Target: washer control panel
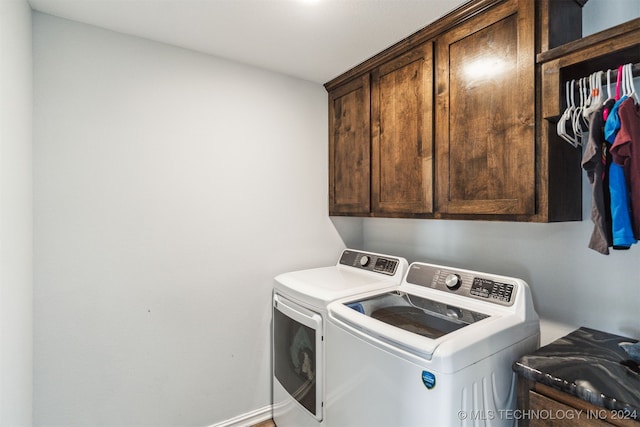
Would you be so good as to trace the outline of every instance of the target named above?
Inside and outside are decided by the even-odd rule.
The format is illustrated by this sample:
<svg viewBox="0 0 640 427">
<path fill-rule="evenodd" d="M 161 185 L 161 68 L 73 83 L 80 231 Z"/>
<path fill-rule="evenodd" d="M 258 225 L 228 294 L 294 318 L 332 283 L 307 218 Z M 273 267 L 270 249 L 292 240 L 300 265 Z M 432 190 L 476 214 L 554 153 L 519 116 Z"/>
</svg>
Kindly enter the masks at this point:
<svg viewBox="0 0 640 427">
<path fill-rule="evenodd" d="M 510 302 L 513 294 L 514 288 L 513 284 L 502 283 L 489 279 L 477 277 L 473 279 L 470 290 L 470 295 L 483 298 L 491 299 L 508 303 Z"/>
<path fill-rule="evenodd" d="M 346 250 L 342 253 L 339 263 L 343 265 L 387 275 L 393 276 L 398 268 L 399 260 L 394 258 L 381 256 L 369 253 Z"/>
<path fill-rule="evenodd" d="M 518 287 L 517 282 L 508 283 L 506 278 L 464 270 L 458 270 L 426 264 L 415 263 L 411 265 L 406 277 L 406 282 L 412 284 L 435 289 L 497 304 L 507 306 L 513 305 Z"/>
</svg>

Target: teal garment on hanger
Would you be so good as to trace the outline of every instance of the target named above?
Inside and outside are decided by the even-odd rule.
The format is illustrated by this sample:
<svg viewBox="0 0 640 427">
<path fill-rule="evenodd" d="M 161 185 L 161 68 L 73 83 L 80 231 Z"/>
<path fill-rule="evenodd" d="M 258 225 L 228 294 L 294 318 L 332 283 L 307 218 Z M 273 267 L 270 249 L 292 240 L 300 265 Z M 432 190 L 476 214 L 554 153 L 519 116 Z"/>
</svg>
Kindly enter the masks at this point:
<svg viewBox="0 0 640 427">
<path fill-rule="evenodd" d="M 613 249 L 628 249 L 633 244 L 637 243 L 633 233 L 631 222 L 629 196 L 624 171 L 622 166 L 612 162 L 609 167 L 609 178 L 610 204 L 612 219 L 612 227 Z M 615 140 L 615 138 L 620 127 L 620 121 L 618 113 L 618 109 L 621 103 L 628 98 L 624 96 L 615 103 L 608 116 L 604 126 L 605 140 L 611 145 Z"/>
</svg>

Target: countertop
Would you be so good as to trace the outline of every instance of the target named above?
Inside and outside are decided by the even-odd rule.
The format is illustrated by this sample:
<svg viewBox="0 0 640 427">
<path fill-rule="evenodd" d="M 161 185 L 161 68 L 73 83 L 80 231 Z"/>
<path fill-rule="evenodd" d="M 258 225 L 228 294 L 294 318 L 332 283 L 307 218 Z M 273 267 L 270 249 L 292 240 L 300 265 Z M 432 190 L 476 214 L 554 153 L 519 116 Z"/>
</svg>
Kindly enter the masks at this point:
<svg viewBox="0 0 640 427">
<path fill-rule="evenodd" d="M 524 356 L 514 363 L 513 368 L 516 373 L 525 378 L 560 390 L 598 406 L 614 410 L 623 411 L 631 418 L 640 419 L 640 370 L 638 364 L 630 359 L 625 351 L 617 345 L 623 342 L 635 343 L 637 340 L 582 327 L 542 347 L 530 355 Z"/>
</svg>

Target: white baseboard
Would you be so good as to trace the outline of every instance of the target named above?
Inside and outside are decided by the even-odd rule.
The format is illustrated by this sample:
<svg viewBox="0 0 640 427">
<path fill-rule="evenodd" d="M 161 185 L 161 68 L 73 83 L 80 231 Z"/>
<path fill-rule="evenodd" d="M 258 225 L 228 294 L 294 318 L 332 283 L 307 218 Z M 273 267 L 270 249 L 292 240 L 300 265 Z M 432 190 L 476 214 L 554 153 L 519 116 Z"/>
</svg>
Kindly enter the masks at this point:
<svg viewBox="0 0 640 427">
<path fill-rule="evenodd" d="M 208 427 L 248 427 L 270 419 L 272 418 L 272 405 L 268 405 L 268 406 L 255 410 L 245 414 L 240 415 L 225 421 L 215 424 Z"/>
</svg>

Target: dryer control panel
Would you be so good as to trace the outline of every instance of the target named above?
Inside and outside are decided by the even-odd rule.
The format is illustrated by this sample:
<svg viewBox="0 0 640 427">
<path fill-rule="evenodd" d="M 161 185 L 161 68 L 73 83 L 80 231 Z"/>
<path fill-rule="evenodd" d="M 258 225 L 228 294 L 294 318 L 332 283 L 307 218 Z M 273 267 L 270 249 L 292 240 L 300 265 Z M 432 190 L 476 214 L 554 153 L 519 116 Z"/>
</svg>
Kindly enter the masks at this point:
<svg viewBox="0 0 640 427">
<path fill-rule="evenodd" d="M 338 264 L 387 275 L 393 276 L 398 268 L 399 260 L 395 258 L 377 255 L 377 254 L 348 250 L 344 250 Z"/>
</svg>

